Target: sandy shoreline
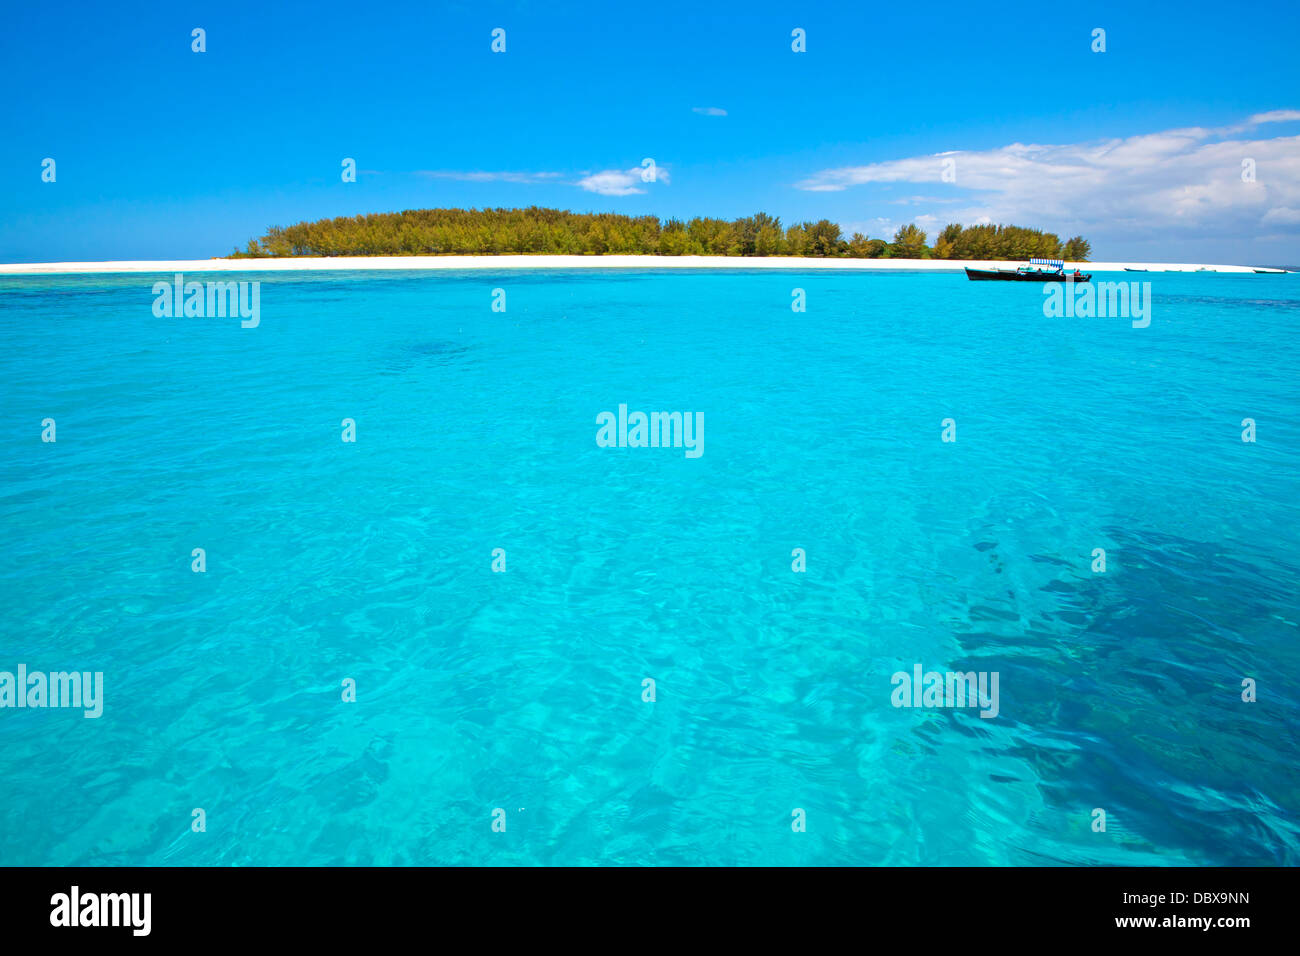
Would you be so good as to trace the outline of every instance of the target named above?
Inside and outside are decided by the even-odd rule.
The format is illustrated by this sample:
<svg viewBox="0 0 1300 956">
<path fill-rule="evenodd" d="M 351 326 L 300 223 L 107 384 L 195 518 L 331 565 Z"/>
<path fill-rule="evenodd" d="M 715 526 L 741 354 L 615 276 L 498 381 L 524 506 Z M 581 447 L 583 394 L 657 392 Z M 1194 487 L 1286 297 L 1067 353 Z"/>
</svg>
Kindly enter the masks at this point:
<svg viewBox="0 0 1300 956">
<path fill-rule="evenodd" d="M 1014 268 L 1019 262 L 959 260 L 693 256 L 620 255 L 593 256 L 547 255 L 471 256 L 321 257 L 242 259 L 160 260 L 0 264 L 0 275 L 135 273 L 379 270 L 650 269 L 755 269 L 948 272 L 971 268 Z M 1069 269 L 1079 268 L 1086 272 L 1120 272 L 1131 269 L 1155 272 L 1212 270 L 1221 273 L 1251 273 L 1258 267 L 1188 263 L 1087 262 L 1066 264 Z"/>
</svg>

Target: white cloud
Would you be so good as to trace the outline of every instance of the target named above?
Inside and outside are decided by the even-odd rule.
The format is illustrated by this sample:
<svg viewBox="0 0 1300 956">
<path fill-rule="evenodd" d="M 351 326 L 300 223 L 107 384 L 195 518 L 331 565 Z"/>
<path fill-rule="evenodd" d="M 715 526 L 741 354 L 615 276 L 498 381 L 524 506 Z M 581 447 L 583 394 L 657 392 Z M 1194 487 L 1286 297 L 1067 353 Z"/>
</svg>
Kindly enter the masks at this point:
<svg viewBox="0 0 1300 956">
<path fill-rule="evenodd" d="M 1263 223 L 1287 226 L 1300 225 L 1300 209 L 1280 207 L 1269 210 L 1262 218 Z"/>
<path fill-rule="evenodd" d="M 714 107 L 693 107 L 692 111 L 698 114 L 709 116 L 719 117 L 728 115 L 725 109 Z"/>
<path fill-rule="evenodd" d="M 521 172 L 499 171 L 448 171 L 420 170 L 416 174 L 427 177 L 476 182 L 506 182 L 527 184 L 549 182 L 561 178 L 563 174 L 556 172 Z"/>
<path fill-rule="evenodd" d="M 642 168 L 638 167 L 628 170 L 607 170 L 585 176 L 576 183 L 581 189 L 603 195 L 621 196 L 645 193 Z M 655 173 L 655 182 L 667 184 L 670 180 L 668 170 L 662 167 L 657 167 Z"/>
<path fill-rule="evenodd" d="M 868 183 L 932 183 L 961 191 L 964 208 L 919 210 L 913 221 L 926 222 L 935 218 L 971 224 L 981 220 L 1022 224 L 1087 235 L 1158 236 L 1177 230 L 1179 237 L 1256 236 L 1262 229 L 1276 234 L 1295 231 L 1300 200 L 1300 136 L 1265 138 L 1231 138 L 1266 123 L 1300 121 L 1300 110 L 1278 110 L 1257 114 L 1239 127 L 1178 129 L 1112 140 L 1056 145 L 1016 143 L 985 151 L 960 151 L 819 171 L 796 185 L 809 191 L 840 191 Z M 944 159 L 955 160 L 955 184 L 943 183 Z M 1255 182 L 1242 181 L 1243 161 L 1254 160 Z"/>
<path fill-rule="evenodd" d="M 471 171 L 439 170 L 417 170 L 416 175 L 431 178 L 481 183 L 504 182 L 519 184 L 548 184 L 576 186 L 586 191 L 603 195 L 620 196 L 646 193 L 645 182 L 642 177 L 644 171 L 640 166 L 629 170 L 606 170 L 594 173 L 582 172 L 576 181 L 567 177 L 573 175 L 556 172 Z M 666 184 L 670 182 L 670 174 L 666 168 L 657 166 L 653 182 Z"/>
<path fill-rule="evenodd" d="M 1258 125 L 1276 122 L 1286 122 L 1300 120 L 1300 110 L 1281 109 L 1255 114 L 1249 118 L 1246 122 L 1219 130 L 1223 135 L 1231 135 L 1247 131 Z"/>
<path fill-rule="evenodd" d="M 891 240 L 898 228 L 904 223 L 885 217 L 877 217 L 868 220 L 845 222 L 841 224 L 842 234 L 846 237 L 850 237 L 856 233 L 860 233 L 868 238 Z"/>
</svg>

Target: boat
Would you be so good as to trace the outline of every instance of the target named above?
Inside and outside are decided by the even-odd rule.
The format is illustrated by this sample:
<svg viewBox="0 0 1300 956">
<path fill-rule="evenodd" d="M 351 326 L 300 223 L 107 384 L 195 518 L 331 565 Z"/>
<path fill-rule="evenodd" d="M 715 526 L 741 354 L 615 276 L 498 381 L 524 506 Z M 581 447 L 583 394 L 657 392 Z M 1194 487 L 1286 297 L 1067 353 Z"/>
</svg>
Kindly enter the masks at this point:
<svg viewBox="0 0 1300 956">
<path fill-rule="evenodd" d="M 1131 272 L 1149 272 L 1150 270 L 1144 268 L 1124 267 L 1124 271 Z"/>
<path fill-rule="evenodd" d="M 1074 273 L 1066 273 L 1063 260 L 1045 259 L 1030 259 L 1028 266 L 1021 266 L 1014 270 L 1004 269 L 982 269 L 964 268 L 969 280 L 976 281 L 992 280 L 1034 282 L 1068 281 L 1087 282 L 1091 280 L 1091 274 L 1084 274 L 1076 269 Z"/>
<path fill-rule="evenodd" d="M 1285 274 L 1287 270 L 1274 268 L 1253 268 L 1253 272 L 1259 274 Z"/>
</svg>

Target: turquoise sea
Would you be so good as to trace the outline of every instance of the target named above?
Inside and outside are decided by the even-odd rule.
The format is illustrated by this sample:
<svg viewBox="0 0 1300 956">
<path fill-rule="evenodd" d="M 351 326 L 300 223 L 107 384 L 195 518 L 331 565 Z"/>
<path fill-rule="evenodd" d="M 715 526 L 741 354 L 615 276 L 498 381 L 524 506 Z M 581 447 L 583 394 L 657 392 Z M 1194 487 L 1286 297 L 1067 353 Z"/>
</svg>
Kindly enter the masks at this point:
<svg viewBox="0 0 1300 956">
<path fill-rule="evenodd" d="M 0 708 L 0 863 L 65 865 L 498 864 L 1239 865 L 1300 863 L 1300 275 L 1097 275 L 1152 282 L 1151 326 L 1135 329 L 1127 318 L 1044 318 L 1039 287 L 967 282 L 962 275 L 805 272 L 557 272 L 195 274 L 260 282 L 260 320 L 155 317 L 152 275 L 0 278 L 0 670 L 103 672 L 104 711 Z M 914 669 L 1000 674 L 1000 711 L 893 707 L 891 674 Z M 701 413 L 704 449 L 598 447 L 596 416 L 619 408 Z M 806 312 L 792 312 L 792 289 L 806 290 Z"/>
</svg>

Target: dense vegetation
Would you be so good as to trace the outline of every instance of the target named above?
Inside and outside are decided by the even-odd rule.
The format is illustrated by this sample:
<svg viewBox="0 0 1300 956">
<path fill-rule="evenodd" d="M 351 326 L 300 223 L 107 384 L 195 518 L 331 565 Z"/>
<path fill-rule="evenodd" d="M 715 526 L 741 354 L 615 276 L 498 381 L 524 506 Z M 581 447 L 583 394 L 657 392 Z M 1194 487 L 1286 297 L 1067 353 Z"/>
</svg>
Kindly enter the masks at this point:
<svg viewBox="0 0 1300 956">
<path fill-rule="evenodd" d="M 236 250 L 231 257 L 257 257 L 487 254 L 627 254 L 972 259 L 1020 260 L 1037 257 L 1085 261 L 1091 245 L 1080 236 L 1062 242 L 1056 234 L 1015 226 L 985 225 L 966 227 L 951 223 L 940 232 L 932 248 L 926 244 L 927 234 L 912 223 L 897 230 L 892 241 L 855 234 L 845 240 L 838 225 L 825 219 L 782 227 L 780 220 L 763 213 L 730 221 L 712 218 L 660 221 L 657 217 L 599 213 L 579 213 L 536 207 L 521 209 L 428 209 L 337 218 L 270 228 L 260 240 L 251 240 L 244 251 Z"/>
</svg>

